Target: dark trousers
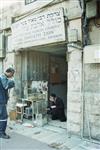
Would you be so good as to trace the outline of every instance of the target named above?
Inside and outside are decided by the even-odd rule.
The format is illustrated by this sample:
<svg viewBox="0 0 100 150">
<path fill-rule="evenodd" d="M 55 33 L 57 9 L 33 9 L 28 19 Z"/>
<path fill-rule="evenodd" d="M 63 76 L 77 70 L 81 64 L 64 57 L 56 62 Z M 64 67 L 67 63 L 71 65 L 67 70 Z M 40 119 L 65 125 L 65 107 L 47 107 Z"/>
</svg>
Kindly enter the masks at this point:
<svg viewBox="0 0 100 150">
<path fill-rule="evenodd" d="M 57 120 L 57 119 L 63 122 L 64 121 L 66 121 L 66 117 L 64 111 L 64 109 L 57 109 L 55 108 L 50 110 L 46 113 L 49 114 L 51 114 L 52 120 Z"/>
<path fill-rule="evenodd" d="M 7 124 L 7 118 L 8 118 L 6 105 L 1 105 L 0 103 L 0 135 L 4 134 L 6 130 Z"/>
</svg>

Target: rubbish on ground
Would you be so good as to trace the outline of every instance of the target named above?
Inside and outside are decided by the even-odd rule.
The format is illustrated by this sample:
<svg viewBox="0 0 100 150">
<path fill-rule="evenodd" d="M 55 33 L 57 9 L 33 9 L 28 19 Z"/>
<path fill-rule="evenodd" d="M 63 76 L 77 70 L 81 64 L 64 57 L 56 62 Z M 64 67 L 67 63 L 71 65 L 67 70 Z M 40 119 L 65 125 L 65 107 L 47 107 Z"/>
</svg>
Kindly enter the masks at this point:
<svg viewBox="0 0 100 150">
<path fill-rule="evenodd" d="M 64 143 L 53 143 L 49 144 L 49 147 L 56 148 L 56 149 L 60 149 L 60 146 Z"/>
<path fill-rule="evenodd" d="M 33 128 L 34 126 L 32 124 L 28 123 L 24 123 L 23 126 Z"/>
<path fill-rule="evenodd" d="M 33 134 L 40 134 L 42 132 L 40 131 L 36 132 Z"/>
</svg>

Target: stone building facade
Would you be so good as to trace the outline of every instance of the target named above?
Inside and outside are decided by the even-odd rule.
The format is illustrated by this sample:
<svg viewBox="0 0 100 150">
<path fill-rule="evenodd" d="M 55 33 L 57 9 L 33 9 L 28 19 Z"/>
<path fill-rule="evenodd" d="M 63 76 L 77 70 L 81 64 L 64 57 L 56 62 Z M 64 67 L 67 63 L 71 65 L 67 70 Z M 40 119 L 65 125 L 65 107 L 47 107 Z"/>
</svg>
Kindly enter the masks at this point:
<svg viewBox="0 0 100 150">
<path fill-rule="evenodd" d="M 67 130 L 69 134 L 76 134 L 82 137 L 94 138 L 95 139 L 100 140 L 100 76 L 100 21 L 99 17 L 100 13 L 100 5 L 99 1 L 95 1 L 93 0 L 89 1 L 83 0 L 74 0 L 76 1 L 68 0 L 59 0 L 53 1 L 51 0 L 47 2 L 41 2 L 41 4 L 38 0 L 26 5 L 23 3 L 19 3 L 3 11 L 1 16 L 2 24 L 0 31 L 2 35 L 6 36 L 7 41 L 5 45 L 1 50 L 6 50 L 6 57 L 0 57 L 1 68 L 1 72 L 8 66 L 14 66 L 16 70 L 15 81 L 16 79 L 16 95 L 20 97 L 22 93 L 22 85 L 27 85 L 27 82 L 21 83 L 28 80 L 27 71 L 28 65 L 30 69 L 34 66 L 29 65 L 28 60 L 30 59 L 32 60 L 31 56 L 37 56 L 37 60 L 41 58 L 40 65 L 43 61 L 48 65 L 44 66 L 48 71 L 49 65 L 48 62 L 50 55 L 54 55 L 58 54 L 57 49 L 61 52 L 60 57 L 66 57 L 66 80 L 67 78 L 66 84 L 66 94 L 61 92 L 61 96 L 66 96 L 67 97 L 64 102 L 66 106 L 67 112 L 66 111 L 67 118 L 66 127 L 67 125 Z M 11 43 L 11 36 L 14 37 L 14 32 L 16 36 L 17 30 L 14 30 L 13 26 L 15 26 L 17 21 L 20 26 L 21 20 L 27 21 L 29 19 L 28 16 L 38 17 L 42 14 L 47 14 L 50 12 L 52 18 L 52 13 L 55 13 L 58 9 L 63 9 L 64 28 L 57 28 L 63 32 L 61 41 L 58 39 L 53 41 L 49 43 L 44 43 L 39 40 L 40 43 L 36 45 L 26 46 L 21 44 L 21 46 L 17 44 L 18 48 L 15 48 L 13 43 Z M 53 91 L 55 89 L 60 91 L 58 87 L 52 87 Z M 4 27 L 3 25 L 5 17 L 6 23 Z M 36 60 L 35 62 L 38 67 L 39 62 Z M 33 55 L 32 49 L 35 50 Z M 15 42 L 19 42 L 15 38 Z M 58 66 L 61 64 L 57 62 Z M 61 84 L 59 88 L 62 88 Z M 21 66 L 23 63 L 24 67 Z M 53 53 L 51 53 L 51 49 Z M 43 68 L 43 66 L 39 69 Z M 64 38 L 65 33 L 65 40 Z M 54 18 L 57 19 L 57 17 Z M 23 72 L 20 71 L 23 70 Z"/>
</svg>

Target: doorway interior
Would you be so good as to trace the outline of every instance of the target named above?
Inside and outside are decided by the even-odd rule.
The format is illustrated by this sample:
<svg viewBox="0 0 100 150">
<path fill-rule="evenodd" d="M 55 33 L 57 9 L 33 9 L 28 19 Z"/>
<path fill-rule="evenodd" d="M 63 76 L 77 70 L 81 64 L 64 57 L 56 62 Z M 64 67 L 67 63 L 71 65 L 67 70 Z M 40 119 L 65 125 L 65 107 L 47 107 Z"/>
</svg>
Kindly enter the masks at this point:
<svg viewBox="0 0 100 150">
<path fill-rule="evenodd" d="M 49 60 L 49 96 L 50 94 L 50 93 L 54 93 L 63 100 L 65 112 L 66 117 L 67 119 L 67 67 L 66 56 L 65 58 L 66 54 L 67 53 L 64 53 L 59 55 L 57 54 L 51 54 Z M 49 119 L 48 123 L 51 125 L 63 128 L 66 128 L 67 127 L 67 123 L 65 122 L 61 122 L 58 120 L 53 120 Z"/>
<path fill-rule="evenodd" d="M 68 68 L 66 58 L 67 44 L 65 43 L 62 44 L 58 44 L 49 46 L 41 47 L 34 47 L 28 48 L 25 53 L 22 53 L 22 66 L 26 66 L 24 67 L 22 67 L 22 79 L 23 89 L 24 89 L 26 83 L 29 88 L 32 82 L 33 81 L 48 81 L 48 98 L 50 94 L 51 93 L 55 93 L 55 94 L 63 99 L 65 111 L 66 116 L 67 118 L 67 72 Z M 60 122 L 59 120 L 55 120 L 55 121 L 49 119 L 48 124 L 58 127 L 65 128 L 67 128 L 67 123 L 65 122 Z M 27 74 L 24 73 L 27 72 Z"/>
</svg>

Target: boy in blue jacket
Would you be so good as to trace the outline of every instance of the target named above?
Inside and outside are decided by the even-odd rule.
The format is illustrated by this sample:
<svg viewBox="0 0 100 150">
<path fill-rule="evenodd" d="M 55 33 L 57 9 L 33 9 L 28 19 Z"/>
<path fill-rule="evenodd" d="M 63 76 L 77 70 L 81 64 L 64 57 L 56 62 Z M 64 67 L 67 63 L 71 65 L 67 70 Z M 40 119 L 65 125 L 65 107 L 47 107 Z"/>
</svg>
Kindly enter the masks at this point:
<svg viewBox="0 0 100 150">
<path fill-rule="evenodd" d="M 8 116 L 7 113 L 7 103 L 9 98 L 8 91 L 10 89 L 14 87 L 15 85 L 14 81 L 11 79 L 14 75 L 15 71 L 13 68 L 8 68 L 5 72 L 5 73 L 0 76 L 0 138 L 9 139 L 10 137 L 11 136 L 7 135 L 5 131 L 6 131 L 7 124 L 7 120 Z"/>
</svg>

